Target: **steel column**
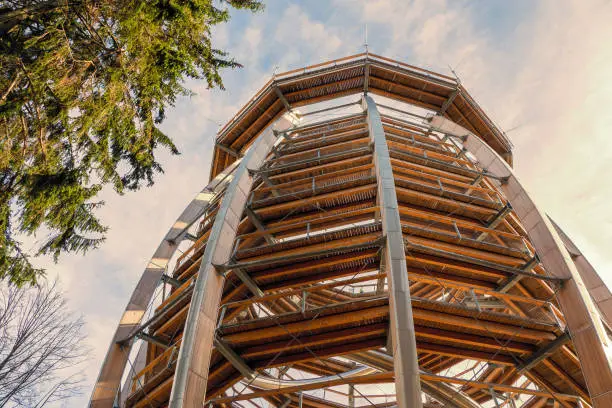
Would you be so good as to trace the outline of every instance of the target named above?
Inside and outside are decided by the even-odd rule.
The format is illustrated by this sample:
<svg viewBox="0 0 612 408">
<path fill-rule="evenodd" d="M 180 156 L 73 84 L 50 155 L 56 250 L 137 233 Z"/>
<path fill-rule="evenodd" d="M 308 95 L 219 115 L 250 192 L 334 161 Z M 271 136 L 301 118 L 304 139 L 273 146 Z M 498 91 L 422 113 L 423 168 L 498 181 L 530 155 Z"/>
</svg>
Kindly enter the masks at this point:
<svg viewBox="0 0 612 408">
<path fill-rule="evenodd" d="M 551 218 L 551 221 L 562 240 L 566 248 L 569 252 L 576 267 L 586 286 L 586 287 L 598 308 L 608 326 L 612 327 L 612 294 L 594 268 L 578 248 L 556 223 Z"/>
<path fill-rule="evenodd" d="M 192 297 L 179 354 L 169 407 L 173 408 L 202 407 L 205 397 L 209 366 L 211 356 L 219 306 L 225 280 L 224 275 L 217 272 L 215 266 L 228 263 L 232 254 L 233 244 L 253 181 L 250 171 L 259 169 L 278 138 L 273 130 L 285 130 L 291 123 L 284 116 L 263 131 L 253 143 L 238 166 L 228 187 L 212 227 L 201 262 Z"/>
<path fill-rule="evenodd" d="M 418 408 L 422 407 L 418 360 L 408 275 L 405 256 L 404 244 L 393 173 L 386 139 L 380 116 L 375 103 L 370 96 L 364 95 L 362 99 L 362 106 L 367 112 L 367 119 L 371 142 L 374 146 L 374 161 L 378 187 L 378 197 L 383 230 L 386 240 L 384 255 L 387 278 L 389 284 L 390 304 L 391 336 L 393 349 L 394 367 L 397 404 L 399 408 Z"/>
</svg>

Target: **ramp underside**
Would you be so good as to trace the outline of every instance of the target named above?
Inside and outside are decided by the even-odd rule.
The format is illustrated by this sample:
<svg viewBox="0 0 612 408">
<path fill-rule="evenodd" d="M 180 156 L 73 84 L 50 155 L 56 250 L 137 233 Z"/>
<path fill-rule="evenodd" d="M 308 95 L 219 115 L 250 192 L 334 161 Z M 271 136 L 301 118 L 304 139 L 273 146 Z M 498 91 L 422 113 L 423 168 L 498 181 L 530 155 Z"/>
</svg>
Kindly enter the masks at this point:
<svg viewBox="0 0 612 408">
<path fill-rule="evenodd" d="M 386 271 L 382 255 L 385 245 L 377 201 L 377 185 L 365 113 L 290 133 L 258 171 L 239 227 L 230 263 L 216 267 L 226 278 L 215 339 L 233 354 L 215 347 L 211 358 L 205 399 L 214 405 L 227 406 L 249 400 L 261 405 L 263 400 L 274 406 L 349 406 L 349 389 L 353 389 L 352 404 L 386 406 L 394 405 L 393 364 L 363 363 L 357 356 L 372 352 L 388 356 L 389 298 Z M 534 259 L 534 250 L 502 194 L 449 140 L 438 139 L 424 129 L 384 114 L 382 120 L 394 173 L 412 305 L 419 366 L 429 387 L 448 386 L 442 389 L 467 400 L 474 405 L 508 401 L 521 395 L 528 407 L 557 398 L 562 406 L 577 406 L 578 399 L 588 400 L 585 382 L 554 297 L 558 281 L 551 279 Z M 157 309 L 157 318 L 148 327 L 149 334 L 163 344 L 148 343 L 148 366 L 139 375 L 125 406 L 132 407 L 163 406 L 170 397 L 177 353 L 189 307 L 189 298 L 213 216 L 204 219 L 193 247 L 179 261 L 171 277 L 181 282 Z M 359 394 L 360 384 L 383 384 L 367 397 Z M 442 398 L 432 391 L 430 406 L 443 406 Z M 342 376 L 360 366 L 371 368 L 355 376 Z M 333 379 L 318 383 L 314 379 L 329 376 Z M 312 379 L 311 383 L 299 384 L 301 379 Z"/>
</svg>

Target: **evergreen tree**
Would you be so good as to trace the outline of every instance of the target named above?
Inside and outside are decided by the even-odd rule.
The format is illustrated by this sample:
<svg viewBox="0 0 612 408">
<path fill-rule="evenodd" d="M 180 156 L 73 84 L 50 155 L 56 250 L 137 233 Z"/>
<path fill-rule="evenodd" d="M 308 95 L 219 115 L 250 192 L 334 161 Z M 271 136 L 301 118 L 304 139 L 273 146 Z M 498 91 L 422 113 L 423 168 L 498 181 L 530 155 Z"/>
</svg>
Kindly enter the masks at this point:
<svg viewBox="0 0 612 408">
<path fill-rule="evenodd" d="M 183 85 L 186 78 L 204 79 L 210 87 L 224 88 L 219 70 L 240 66 L 224 52 L 215 48 L 211 41 L 210 27 L 228 20 L 230 7 L 258 11 L 262 6 L 258 0 L 17 0 L 0 1 L 0 279 L 8 279 L 16 284 L 33 283 L 43 271 L 34 267 L 28 253 L 17 238 L 43 230 L 48 236 L 34 254 L 52 254 L 56 259 L 62 252 L 83 252 L 96 247 L 103 241 L 106 228 L 95 215 L 95 209 L 104 204 L 95 198 L 104 185 L 111 184 L 118 193 L 152 184 L 156 173 L 163 171 L 155 156 L 157 148 L 167 148 L 174 154 L 179 154 L 172 140 L 159 129 L 167 107 L 172 106 L 178 96 L 191 94 Z"/>
</svg>

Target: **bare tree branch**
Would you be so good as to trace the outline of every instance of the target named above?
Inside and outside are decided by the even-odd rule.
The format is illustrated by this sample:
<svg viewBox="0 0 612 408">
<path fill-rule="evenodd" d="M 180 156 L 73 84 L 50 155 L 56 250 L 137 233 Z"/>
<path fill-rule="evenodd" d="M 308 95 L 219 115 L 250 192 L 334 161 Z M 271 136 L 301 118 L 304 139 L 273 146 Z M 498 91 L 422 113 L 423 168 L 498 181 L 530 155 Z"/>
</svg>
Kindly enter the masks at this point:
<svg viewBox="0 0 612 408">
<path fill-rule="evenodd" d="M 68 398 L 80 392 L 83 376 L 75 371 L 86 358 L 87 351 L 84 345 L 83 320 L 69 311 L 56 282 L 50 283 L 45 282 L 35 287 L 18 288 L 12 285 L 4 284 L 0 285 L 0 407 L 9 406 L 41 406 L 49 402 Z M 74 373 L 65 375 L 70 369 Z"/>
</svg>

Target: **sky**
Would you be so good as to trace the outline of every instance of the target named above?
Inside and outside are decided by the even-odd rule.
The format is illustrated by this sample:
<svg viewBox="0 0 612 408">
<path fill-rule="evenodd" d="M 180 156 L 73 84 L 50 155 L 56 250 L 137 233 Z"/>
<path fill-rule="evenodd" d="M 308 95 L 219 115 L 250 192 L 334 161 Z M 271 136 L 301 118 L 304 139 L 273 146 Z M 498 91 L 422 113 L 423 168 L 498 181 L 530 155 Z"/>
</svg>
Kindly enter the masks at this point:
<svg viewBox="0 0 612 408">
<path fill-rule="evenodd" d="M 84 256 L 63 256 L 57 264 L 47 263 L 48 276 L 59 276 L 71 308 L 86 318 L 88 343 L 92 351 L 86 367 L 87 388 L 83 396 L 68 403 L 71 408 L 85 406 L 113 332 L 139 276 L 162 237 L 188 202 L 208 181 L 213 141 L 219 126 L 229 120 L 274 73 L 363 52 L 367 23 L 367 41 L 370 52 L 447 74 L 454 71 L 473 97 L 513 142 L 515 170 L 537 204 L 562 226 L 611 287 L 612 281 L 612 181 L 612 44 L 612 2 L 601 0 L 488 0 L 467 2 L 459 0 L 319 0 L 297 1 L 267 0 L 263 13 L 233 12 L 231 23 L 215 28 L 212 42 L 244 64 L 244 68 L 223 73 L 226 91 L 208 90 L 203 82 L 188 82 L 197 95 L 179 100 L 162 127 L 183 153 L 179 156 L 160 155 L 166 171 L 153 187 L 119 197 L 105 191 L 106 206 L 98 213 L 110 229 L 104 246 Z"/>
</svg>

